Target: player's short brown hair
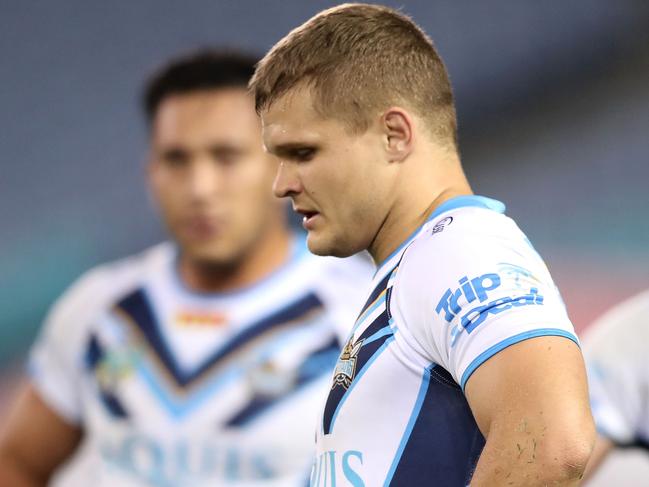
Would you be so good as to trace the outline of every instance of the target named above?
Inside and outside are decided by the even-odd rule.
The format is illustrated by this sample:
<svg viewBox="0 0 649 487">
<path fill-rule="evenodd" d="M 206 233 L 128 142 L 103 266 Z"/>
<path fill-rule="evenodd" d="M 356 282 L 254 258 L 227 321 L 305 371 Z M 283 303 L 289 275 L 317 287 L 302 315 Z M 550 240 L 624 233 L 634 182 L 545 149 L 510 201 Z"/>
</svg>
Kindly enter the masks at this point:
<svg viewBox="0 0 649 487">
<path fill-rule="evenodd" d="M 401 13 L 387 7 L 364 4 L 344 4 L 321 12 L 288 34 L 274 46 L 258 64 L 250 85 L 255 97 L 256 109 L 260 113 L 283 95 L 300 85 L 306 85 L 312 90 L 316 110 L 323 116 L 340 119 L 356 132 L 362 133 L 369 127 L 372 117 L 392 105 L 399 105 L 411 110 L 426 123 L 434 137 L 440 142 L 457 146 L 457 124 L 452 90 L 446 69 L 431 40 L 411 19 Z"/>
</svg>

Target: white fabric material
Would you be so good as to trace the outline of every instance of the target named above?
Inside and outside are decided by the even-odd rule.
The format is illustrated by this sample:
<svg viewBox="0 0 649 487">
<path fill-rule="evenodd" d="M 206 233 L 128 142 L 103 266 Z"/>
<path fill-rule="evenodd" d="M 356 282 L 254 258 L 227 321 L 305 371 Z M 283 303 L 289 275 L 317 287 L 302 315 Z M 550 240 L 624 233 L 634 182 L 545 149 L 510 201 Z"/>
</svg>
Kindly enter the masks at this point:
<svg viewBox="0 0 649 487">
<path fill-rule="evenodd" d="M 649 342 L 649 290 L 623 302 L 609 311 L 589 327 L 584 337 L 584 352 L 587 361 L 592 411 L 599 432 L 616 443 L 627 444 L 639 439 L 649 441 L 649 362 L 648 346 Z"/>
</svg>

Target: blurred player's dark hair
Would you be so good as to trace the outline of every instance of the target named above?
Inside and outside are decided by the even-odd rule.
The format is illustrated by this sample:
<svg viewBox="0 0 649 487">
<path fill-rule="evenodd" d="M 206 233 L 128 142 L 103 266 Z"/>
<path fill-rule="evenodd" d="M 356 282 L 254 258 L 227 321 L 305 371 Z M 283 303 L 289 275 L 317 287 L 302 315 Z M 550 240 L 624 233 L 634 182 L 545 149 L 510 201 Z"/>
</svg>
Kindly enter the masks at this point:
<svg viewBox="0 0 649 487">
<path fill-rule="evenodd" d="M 142 98 L 143 109 L 148 123 L 152 121 L 162 101 L 169 96 L 207 90 L 237 87 L 246 88 L 248 83 L 254 72 L 254 68 L 258 58 L 251 54 L 233 50 L 211 49 L 203 49 L 174 58 L 155 72 L 145 85 Z"/>
</svg>

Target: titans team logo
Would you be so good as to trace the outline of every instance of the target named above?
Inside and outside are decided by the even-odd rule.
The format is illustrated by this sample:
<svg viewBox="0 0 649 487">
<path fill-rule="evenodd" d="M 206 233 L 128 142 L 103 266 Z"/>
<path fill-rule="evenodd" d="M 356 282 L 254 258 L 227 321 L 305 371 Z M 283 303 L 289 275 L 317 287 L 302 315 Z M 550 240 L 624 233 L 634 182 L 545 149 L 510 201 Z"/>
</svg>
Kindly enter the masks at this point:
<svg viewBox="0 0 649 487">
<path fill-rule="evenodd" d="M 362 339 L 353 344 L 353 335 L 343 349 L 335 368 L 332 389 L 337 385 L 341 385 L 344 389 L 348 389 L 355 375 L 356 371 L 357 356 L 362 346 L 363 341 Z"/>
</svg>

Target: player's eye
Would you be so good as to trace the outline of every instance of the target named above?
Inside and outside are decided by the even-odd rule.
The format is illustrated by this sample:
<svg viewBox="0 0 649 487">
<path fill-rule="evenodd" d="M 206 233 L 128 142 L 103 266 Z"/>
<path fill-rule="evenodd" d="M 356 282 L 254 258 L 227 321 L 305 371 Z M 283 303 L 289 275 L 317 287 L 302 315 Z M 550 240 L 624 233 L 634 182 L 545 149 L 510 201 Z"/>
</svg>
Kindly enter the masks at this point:
<svg viewBox="0 0 649 487">
<path fill-rule="evenodd" d="M 163 163 L 171 167 L 181 167 L 185 165 L 189 162 L 190 157 L 185 151 L 178 149 L 173 149 L 164 152 L 161 156 L 161 159 Z"/>
<path fill-rule="evenodd" d="M 214 161 L 220 165 L 226 166 L 230 166 L 235 164 L 241 160 L 242 156 L 242 151 L 230 148 L 226 149 L 222 148 L 220 149 L 214 149 L 211 151 L 211 155 Z"/>
<path fill-rule="evenodd" d="M 310 147 L 303 147 L 299 148 L 291 149 L 290 157 L 296 161 L 301 162 L 305 162 L 311 160 L 315 156 L 316 152 L 316 148 Z"/>
</svg>

